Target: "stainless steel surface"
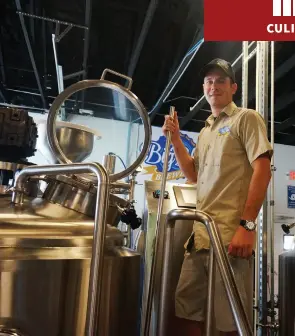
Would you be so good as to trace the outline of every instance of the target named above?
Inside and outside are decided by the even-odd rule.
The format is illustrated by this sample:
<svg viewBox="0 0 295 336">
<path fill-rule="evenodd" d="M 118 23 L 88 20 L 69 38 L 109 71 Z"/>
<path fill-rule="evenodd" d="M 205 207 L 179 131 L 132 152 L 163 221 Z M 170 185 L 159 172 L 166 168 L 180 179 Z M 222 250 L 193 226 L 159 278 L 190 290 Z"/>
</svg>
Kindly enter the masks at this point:
<svg viewBox="0 0 295 336">
<path fill-rule="evenodd" d="M 98 131 L 90 129 L 84 126 L 71 123 L 67 122 L 56 122 L 56 132 L 57 140 L 63 152 L 71 161 L 75 163 L 84 161 L 92 152 L 95 139 L 99 139 L 101 137 Z M 55 164 L 59 163 L 54 153 L 51 149 L 49 143 L 47 135 L 47 126 L 44 120 L 37 122 L 38 131 L 38 135 L 36 147 L 38 151 L 42 154 L 49 164 Z"/>
<path fill-rule="evenodd" d="M 139 99 L 129 90 L 115 83 L 101 79 L 102 80 L 85 80 L 74 84 L 65 89 L 61 94 L 59 94 L 52 104 L 48 115 L 47 124 L 47 130 L 49 143 L 53 152 L 60 163 L 73 163 L 63 152 L 58 142 L 55 125 L 57 114 L 61 106 L 68 97 L 77 92 L 87 88 L 99 87 L 113 90 L 121 94 L 133 104 L 142 119 L 145 134 L 144 141 L 141 152 L 133 164 L 123 171 L 109 176 L 111 181 L 116 181 L 128 176 L 142 163 L 148 151 L 151 139 L 151 127 L 147 112 Z"/>
<path fill-rule="evenodd" d="M 79 336 L 87 334 L 86 327 L 87 298 L 91 264 L 91 251 L 77 260 L 21 260 L 8 260 L 0 261 L 0 323 L 20 330 L 20 336 Z M 140 256 L 132 251 L 121 247 L 105 251 L 102 284 L 101 306 L 98 315 L 98 331 L 92 335 L 106 336 L 123 336 L 127 335 L 136 336 L 138 313 Z"/>
<path fill-rule="evenodd" d="M 242 107 L 245 107 L 245 109 L 248 105 L 248 51 L 249 47 L 248 45 L 248 41 L 243 41 L 242 43 L 243 49 L 242 47 L 243 52 L 242 61 Z"/>
<path fill-rule="evenodd" d="M 43 194 L 43 198 L 53 203 L 61 204 L 60 205 L 91 217 L 94 217 L 96 205 L 96 188 L 92 186 L 85 184 L 83 189 L 83 185 L 77 181 L 77 183 L 73 183 L 76 181 L 72 180 L 63 182 L 59 180 L 50 180 Z"/>
<path fill-rule="evenodd" d="M 42 197 L 51 203 L 58 204 L 66 208 L 73 210 L 90 217 L 94 219 L 96 204 L 96 193 L 97 189 L 91 182 L 84 179 L 81 180 L 76 177 L 75 179 L 71 178 L 67 178 L 64 176 L 59 176 L 55 179 L 50 180 L 44 192 Z M 121 217 L 121 209 L 128 206 L 129 202 L 125 199 L 113 194 L 109 194 L 109 204 L 107 214 L 107 223 L 113 226 L 117 226 Z"/>
<path fill-rule="evenodd" d="M 102 74 L 101 79 L 104 80 L 107 73 L 110 73 L 118 76 L 122 78 L 126 79 L 127 83 L 128 83 L 127 88 L 129 90 L 131 90 L 132 85 L 133 81 L 131 77 L 124 75 L 115 71 L 109 69 L 105 69 Z"/>
<path fill-rule="evenodd" d="M 56 204 L 50 203 L 43 199 L 30 200 L 26 198 L 22 205 L 11 206 L 9 197 L 3 195 L 0 199 L 0 216 L 1 220 L 0 245 L 0 323 L 7 327 L 16 328 L 22 332 L 21 336 L 78 336 L 85 335 L 87 301 L 92 251 L 94 221 L 83 215 Z M 99 330 L 96 335 L 103 336 L 123 336 L 128 335 L 137 336 L 140 262 L 140 254 L 122 247 L 124 237 L 118 229 L 108 226 L 106 231 L 101 303 L 101 311 L 98 324 Z"/>
<path fill-rule="evenodd" d="M 157 217 L 158 199 L 153 197 L 153 192 L 160 189 L 161 181 L 145 181 L 145 196 L 146 200 L 145 213 L 143 217 L 143 229 L 145 233 L 144 254 L 145 259 L 144 270 L 144 291 L 142 307 L 142 332 L 144 324 L 146 301 L 151 270 L 152 258 L 155 247 L 155 230 Z M 185 221 L 178 220 L 174 229 L 173 252 L 173 264 L 171 276 L 171 291 L 175 293 L 183 261 L 185 251 L 184 244 L 192 233 L 193 225 L 193 221 Z M 185 188 L 190 188 L 193 194 L 192 198 L 197 202 L 196 195 L 196 185 L 178 184 L 170 182 L 166 184 L 166 190 L 169 194 L 169 198 L 163 200 L 163 209 L 158 234 L 160 247 L 164 245 L 165 241 L 164 231 L 167 214 L 172 210 L 178 208 L 177 197 L 174 187 Z M 157 252 L 153 302 L 150 335 L 152 336 L 156 335 L 156 329 L 159 306 L 159 302 L 162 270 L 163 250 Z M 171 302 L 170 311 L 172 320 L 174 315 L 174 302 Z M 142 245 L 140 245 L 138 250 L 142 251 Z"/>
<path fill-rule="evenodd" d="M 130 183 L 120 182 L 122 181 L 115 181 L 117 182 L 112 182 L 110 185 L 111 190 L 116 189 L 121 189 L 130 190 L 131 186 L 130 187 Z"/>
<path fill-rule="evenodd" d="M 274 283 L 274 238 L 275 212 L 274 205 L 275 199 L 274 201 L 275 195 L 275 181 L 274 170 L 275 172 L 274 165 L 275 165 L 274 158 L 274 154 L 271 161 L 272 173 L 272 178 L 270 182 L 270 233 L 269 231 L 270 237 L 270 280 L 270 290 L 271 310 L 273 314 L 275 312 Z M 271 122 L 271 145 L 274 150 L 274 103 L 275 105 L 274 96 L 275 74 L 275 42 L 271 42 L 271 98 L 270 102 Z M 275 316 L 276 315 L 272 314 L 271 319 L 271 324 L 275 323 Z"/>
<path fill-rule="evenodd" d="M 97 201 L 95 213 L 93 240 L 93 245 L 91 263 L 89 290 L 87 310 L 87 335 L 91 336 L 96 332 L 97 324 L 97 312 L 100 308 L 100 304 L 99 300 L 101 291 L 101 285 L 103 273 L 103 259 L 104 245 L 106 226 L 106 215 L 108 206 L 109 192 L 109 179 L 104 167 L 96 163 L 91 163 L 87 164 L 58 165 L 54 166 L 45 166 L 29 167 L 22 170 L 15 180 L 15 190 L 13 194 L 13 202 L 17 204 L 22 204 L 23 192 L 23 184 L 29 176 L 42 175 L 50 175 L 84 173 L 91 172 L 95 174 L 97 178 L 99 186 L 97 193 Z"/>
<path fill-rule="evenodd" d="M 216 266 L 214 252 L 212 246 L 210 248 L 209 260 L 208 279 L 207 304 L 206 311 L 205 332 L 205 336 L 213 336 L 215 332 L 215 322 L 214 307 L 215 285 L 215 268 Z"/>
<path fill-rule="evenodd" d="M 279 256 L 279 293 L 278 301 L 279 303 L 279 336 L 295 336 L 295 284 L 295 251 L 293 250 L 282 253 Z"/>
<path fill-rule="evenodd" d="M 18 170 L 22 169 L 31 164 L 29 163 L 22 163 L 6 162 L 0 161 L 0 169 L 3 170 L 7 170 L 15 172 Z"/>
<path fill-rule="evenodd" d="M 256 274 L 257 278 L 256 283 L 256 290 L 255 290 L 258 309 L 257 320 L 255 321 L 257 326 L 259 326 L 258 330 L 258 335 L 265 335 L 265 331 L 260 326 L 267 324 L 268 312 L 265 308 L 268 303 L 268 263 L 267 259 L 268 243 L 268 238 L 267 234 L 268 230 L 268 216 L 267 205 L 269 201 L 268 194 L 266 196 L 258 218 L 257 238 L 256 261 L 257 259 L 256 268 Z M 269 46 L 269 42 L 265 41 L 257 41 L 257 67 L 256 71 L 257 79 L 257 85 L 256 98 L 257 104 L 256 109 L 262 116 L 265 122 L 267 130 L 268 120 L 268 76 L 269 68 L 268 70 Z"/>
<path fill-rule="evenodd" d="M 169 212 L 167 216 L 166 239 L 164 246 L 164 254 L 162 279 L 158 327 L 156 335 L 162 336 L 167 335 L 167 324 L 169 321 L 169 308 L 172 295 L 170 285 L 170 278 L 172 263 L 173 240 L 175 221 L 180 220 L 196 220 L 204 224 L 207 228 L 218 266 L 224 283 L 231 308 L 235 319 L 239 334 L 243 336 L 253 335 L 249 321 L 243 307 L 241 299 L 235 282 L 233 273 L 225 250 L 221 238 L 219 231 L 212 218 L 203 212 L 190 209 L 177 209 Z"/>
<path fill-rule="evenodd" d="M 130 204 L 128 201 L 116 195 L 110 194 L 109 205 L 108 211 L 107 214 L 107 222 L 108 224 L 116 227 L 119 223 L 121 218 L 121 213 L 123 212 L 124 208 L 128 207 Z"/>
<path fill-rule="evenodd" d="M 159 198 L 157 216 L 155 232 L 155 249 L 153 257 L 152 255 L 152 260 L 150 278 L 148 289 L 147 303 L 145 311 L 144 330 L 144 335 L 149 336 L 150 330 L 151 317 L 152 309 L 152 303 L 154 294 L 154 290 L 156 275 L 156 263 L 158 258 L 160 246 L 160 241 L 159 232 L 160 222 L 163 210 L 164 193 L 165 191 L 167 175 L 171 141 L 171 132 L 167 132 L 164 159 L 163 164 L 163 168 L 161 180 L 160 196 Z M 170 117 L 174 118 L 175 109 L 172 105 L 170 108 Z"/>
<path fill-rule="evenodd" d="M 102 163 L 106 170 L 108 174 L 113 174 L 115 172 L 116 156 L 114 155 L 108 154 L 110 155 L 105 155 L 103 158 L 103 163 Z"/>
</svg>

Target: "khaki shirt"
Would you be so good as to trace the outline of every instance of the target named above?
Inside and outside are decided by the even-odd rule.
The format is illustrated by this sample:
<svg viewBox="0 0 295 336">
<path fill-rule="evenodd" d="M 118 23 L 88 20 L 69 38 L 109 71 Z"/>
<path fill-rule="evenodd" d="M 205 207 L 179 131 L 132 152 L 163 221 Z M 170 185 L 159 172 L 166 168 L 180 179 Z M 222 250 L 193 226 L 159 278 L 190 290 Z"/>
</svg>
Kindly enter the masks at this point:
<svg viewBox="0 0 295 336">
<path fill-rule="evenodd" d="M 197 210 L 201 210 L 210 215 L 218 226 L 225 247 L 229 245 L 239 225 L 246 201 L 250 182 L 253 173 L 252 162 L 262 154 L 269 152 L 271 156 L 273 152 L 267 137 L 267 133 L 264 120 L 260 114 L 253 110 L 243 108 L 239 108 L 232 102 L 224 109 L 215 121 L 212 114 L 206 121 L 205 127 L 201 130 L 194 155 L 196 170 L 198 172 L 197 189 Z M 194 240 L 196 249 L 209 249 L 209 239 L 206 228 L 203 224 L 196 222 L 194 225 L 194 230 L 195 236 Z"/>
</svg>

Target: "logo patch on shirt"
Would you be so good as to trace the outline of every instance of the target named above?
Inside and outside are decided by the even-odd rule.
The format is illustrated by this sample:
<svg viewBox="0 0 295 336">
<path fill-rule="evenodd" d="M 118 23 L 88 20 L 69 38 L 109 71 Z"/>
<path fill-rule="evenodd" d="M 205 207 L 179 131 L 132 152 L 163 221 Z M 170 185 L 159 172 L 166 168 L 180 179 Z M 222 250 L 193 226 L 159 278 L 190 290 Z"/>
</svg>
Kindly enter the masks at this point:
<svg viewBox="0 0 295 336">
<path fill-rule="evenodd" d="M 230 128 L 229 126 L 225 126 L 221 128 L 218 130 L 218 135 L 221 136 L 227 135 L 230 134 Z"/>
</svg>

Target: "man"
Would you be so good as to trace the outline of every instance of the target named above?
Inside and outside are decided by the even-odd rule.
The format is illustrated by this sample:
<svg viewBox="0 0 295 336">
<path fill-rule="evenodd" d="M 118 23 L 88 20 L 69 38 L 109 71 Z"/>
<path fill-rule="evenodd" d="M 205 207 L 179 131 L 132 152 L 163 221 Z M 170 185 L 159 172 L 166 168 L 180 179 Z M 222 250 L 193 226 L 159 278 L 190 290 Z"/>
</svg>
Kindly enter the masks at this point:
<svg viewBox="0 0 295 336">
<path fill-rule="evenodd" d="M 215 59 L 205 66 L 201 73 L 204 79 L 203 89 L 206 99 L 210 105 L 212 113 L 206 121 L 205 126 L 200 132 L 194 157 L 190 157 L 180 138 L 178 118 L 176 113 L 174 120 L 166 115 L 163 130 L 164 134 L 171 131 L 171 140 L 178 163 L 188 181 L 192 183 L 197 183 L 197 208 L 211 215 L 219 229 L 223 242 L 228 254 L 242 300 L 250 321 L 253 313 L 253 292 L 252 283 L 253 279 L 251 261 L 255 243 L 256 231 L 256 220 L 264 200 L 271 177 L 270 160 L 273 153 L 268 139 L 264 121 L 257 111 L 237 107 L 233 101 L 233 95 L 238 91 L 234 73 L 231 64 L 221 59 Z M 195 223 L 193 233 L 185 245 L 186 251 L 175 297 L 175 307 L 176 315 L 182 323 L 181 334 L 185 336 L 198 335 L 204 324 L 207 296 L 209 247 L 210 241 L 205 226 L 200 223 Z M 236 326 L 221 277 L 217 267 L 214 301 L 216 329 L 223 335 L 238 335 Z"/>
</svg>

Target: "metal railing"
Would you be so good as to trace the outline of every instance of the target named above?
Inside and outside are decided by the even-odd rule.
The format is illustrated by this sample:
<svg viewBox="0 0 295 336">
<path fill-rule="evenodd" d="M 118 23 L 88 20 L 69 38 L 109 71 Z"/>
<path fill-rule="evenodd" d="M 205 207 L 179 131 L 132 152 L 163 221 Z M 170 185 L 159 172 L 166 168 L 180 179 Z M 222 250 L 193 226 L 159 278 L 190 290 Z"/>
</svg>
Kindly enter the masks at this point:
<svg viewBox="0 0 295 336">
<path fill-rule="evenodd" d="M 157 336 L 163 336 L 167 335 L 167 329 L 169 321 L 170 302 L 173 295 L 170 289 L 170 282 L 169 278 L 171 273 L 174 229 L 176 220 L 195 220 L 202 223 L 206 226 L 211 242 L 209 269 L 208 293 L 207 316 L 205 326 L 206 330 L 204 335 L 208 336 L 212 336 L 213 322 L 212 324 L 213 314 L 214 281 L 215 273 L 215 259 L 216 259 L 229 301 L 231 307 L 238 331 L 241 336 L 252 336 L 253 332 L 241 300 L 227 254 L 223 245 L 219 231 L 212 218 L 204 212 L 191 209 L 176 209 L 170 211 L 167 216 L 165 238 L 163 263 L 158 320 L 157 331 Z"/>
<path fill-rule="evenodd" d="M 66 174 L 70 175 L 74 174 L 93 173 L 96 175 L 98 185 L 94 224 L 92 254 L 90 270 L 87 311 L 86 330 L 85 335 L 92 336 L 97 334 L 97 322 L 98 316 L 97 312 L 100 308 L 100 297 L 102 285 L 103 273 L 103 258 L 105 242 L 106 224 L 106 220 L 109 196 L 109 177 L 104 167 L 97 163 L 75 163 L 75 164 L 36 166 L 31 166 L 26 168 L 21 171 L 15 180 L 12 198 L 12 203 L 22 205 L 24 200 L 24 186 L 29 177 L 33 176 Z"/>
</svg>

